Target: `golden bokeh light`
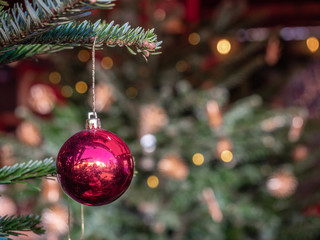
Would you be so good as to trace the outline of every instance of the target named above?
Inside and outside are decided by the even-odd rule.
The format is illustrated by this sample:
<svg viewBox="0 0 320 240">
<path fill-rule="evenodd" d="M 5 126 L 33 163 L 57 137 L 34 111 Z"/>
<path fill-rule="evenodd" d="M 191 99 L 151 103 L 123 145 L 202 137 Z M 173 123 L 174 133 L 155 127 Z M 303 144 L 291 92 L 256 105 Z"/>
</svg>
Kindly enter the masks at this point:
<svg viewBox="0 0 320 240">
<path fill-rule="evenodd" d="M 176 65 L 176 70 L 179 72 L 184 72 L 186 71 L 188 67 L 188 63 L 186 62 L 187 61 L 181 60 L 177 62 Z"/>
<path fill-rule="evenodd" d="M 188 38 L 188 42 L 192 45 L 196 45 L 200 43 L 200 35 L 197 33 L 191 33 Z"/>
<path fill-rule="evenodd" d="M 195 153 L 197 154 L 194 154 L 192 159 L 194 164 L 198 166 L 202 165 L 204 162 L 204 158 L 203 154 L 199 153 Z"/>
<path fill-rule="evenodd" d="M 85 93 L 88 89 L 88 88 L 87 84 L 83 81 L 80 81 L 76 83 L 75 88 L 77 92 L 81 94 Z"/>
<path fill-rule="evenodd" d="M 231 50 L 231 44 L 229 40 L 225 39 L 222 39 L 218 41 L 217 46 L 217 50 L 220 54 L 224 55 L 228 54 Z"/>
<path fill-rule="evenodd" d="M 233 155 L 231 151 L 227 150 L 226 150 L 222 152 L 221 155 L 221 160 L 224 162 L 231 162 L 233 158 Z"/>
<path fill-rule="evenodd" d="M 157 177 L 153 175 L 154 176 L 149 176 L 147 180 L 147 183 L 148 187 L 153 188 L 157 188 L 159 184 L 159 180 L 158 177 Z"/>
<path fill-rule="evenodd" d="M 85 62 L 89 61 L 90 57 L 90 54 L 88 50 L 80 50 L 78 53 L 78 58 L 81 62 Z"/>
<path fill-rule="evenodd" d="M 134 87 L 130 87 L 126 89 L 126 94 L 128 98 L 133 99 L 138 95 L 138 90 Z"/>
<path fill-rule="evenodd" d="M 306 41 L 307 46 L 310 51 L 311 53 L 312 51 L 312 53 L 317 51 L 319 48 L 319 40 L 317 38 L 313 37 L 309 37 Z"/>
<path fill-rule="evenodd" d="M 62 96 L 68 98 L 72 96 L 73 92 L 73 90 L 70 86 L 66 85 L 61 88 L 61 92 Z"/>
<path fill-rule="evenodd" d="M 101 61 L 101 66 L 105 69 L 111 69 L 113 66 L 113 62 L 112 58 L 108 57 L 104 57 Z"/>
<path fill-rule="evenodd" d="M 49 75 L 49 81 L 54 84 L 56 84 L 60 83 L 61 79 L 61 74 L 58 72 L 51 72 Z"/>
</svg>

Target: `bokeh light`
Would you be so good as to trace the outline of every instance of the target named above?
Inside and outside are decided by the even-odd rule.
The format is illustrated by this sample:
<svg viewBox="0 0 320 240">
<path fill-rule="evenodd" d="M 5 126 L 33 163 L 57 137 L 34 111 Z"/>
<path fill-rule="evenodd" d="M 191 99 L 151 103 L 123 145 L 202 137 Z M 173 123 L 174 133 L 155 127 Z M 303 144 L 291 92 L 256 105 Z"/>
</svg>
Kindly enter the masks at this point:
<svg viewBox="0 0 320 240">
<path fill-rule="evenodd" d="M 87 84 L 83 81 L 78 81 L 75 86 L 76 91 L 81 94 L 85 93 L 88 89 L 88 88 Z"/>
<path fill-rule="evenodd" d="M 159 171 L 164 177 L 177 180 L 183 180 L 187 177 L 189 173 L 189 169 L 187 165 L 184 161 L 179 155 L 175 154 L 168 154 L 161 158 L 159 162 L 158 163 L 158 167 Z"/>
<path fill-rule="evenodd" d="M 32 109 L 33 110 L 40 114 L 48 114 L 52 111 L 57 100 L 54 90 L 48 85 L 40 83 L 38 83 L 31 86 L 28 101 L 29 104 Z"/>
<path fill-rule="evenodd" d="M 197 33 L 191 33 L 188 38 L 188 42 L 192 45 L 196 45 L 199 44 L 200 40 L 200 35 Z"/>
<path fill-rule="evenodd" d="M 153 175 L 154 176 L 149 176 L 147 180 L 147 183 L 148 187 L 153 188 L 157 188 L 159 184 L 159 180 L 158 177 L 157 177 Z"/>
<path fill-rule="evenodd" d="M 101 61 L 101 66 L 105 69 L 111 69 L 113 66 L 113 62 L 112 58 L 108 57 L 104 57 Z"/>
<path fill-rule="evenodd" d="M 311 53 L 312 51 L 312 53 L 317 51 L 319 47 L 319 40 L 317 38 L 313 37 L 309 37 L 306 41 L 307 46 L 310 51 Z"/>
<path fill-rule="evenodd" d="M 33 123 L 28 121 L 24 121 L 20 124 L 19 124 L 16 130 L 16 134 L 18 139 L 23 143 L 30 146 L 35 147 L 41 144 L 42 140 L 41 132 L 40 131 L 36 124 Z"/>
<path fill-rule="evenodd" d="M 56 84 L 60 83 L 61 79 L 61 74 L 58 72 L 51 72 L 49 75 L 49 81 L 54 84 Z"/>
<path fill-rule="evenodd" d="M 161 8 L 159 8 L 155 10 L 153 14 L 155 20 L 159 21 L 163 21 L 164 20 L 166 16 L 166 12 Z"/>
<path fill-rule="evenodd" d="M 217 46 L 217 50 L 220 54 L 224 55 L 228 54 L 231 50 L 231 44 L 229 40 L 225 39 L 222 39 L 218 41 Z"/>
<path fill-rule="evenodd" d="M 155 151 L 156 147 L 156 143 L 157 141 L 155 136 L 151 134 L 145 134 L 145 135 L 141 137 L 140 142 L 141 146 L 142 146 L 144 151 L 150 153 Z"/>
<path fill-rule="evenodd" d="M 203 154 L 199 153 L 195 153 L 197 154 L 194 154 L 192 159 L 194 164 L 198 166 L 202 165 L 204 162 L 204 158 Z"/>
<path fill-rule="evenodd" d="M 186 62 L 187 61 L 181 60 L 177 62 L 176 65 L 176 70 L 179 72 L 184 72 L 186 71 L 188 67 L 188 63 Z"/>
<path fill-rule="evenodd" d="M 90 54 L 88 50 L 80 50 L 78 53 L 78 58 L 81 62 L 85 62 L 89 61 L 90 57 Z"/>
<path fill-rule="evenodd" d="M 128 98 L 133 99 L 136 97 L 137 97 L 138 93 L 138 92 L 137 88 L 133 87 L 130 87 L 126 89 L 126 94 Z"/>
<path fill-rule="evenodd" d="M 231 151 L 227 150 L 226 150 L 222 152 L 221 155 L 221 160 L 224 162 L 228 162 L 232 161 L 233 157 L 233 155 Z"/>
<path fill-rule="evenodd" d="M 67 98 L 71 97 L 73 93 L 73 89 L 68 85 L 66 85 L 61 88 L 61 92 L 62 96 Z"/>
</svg>

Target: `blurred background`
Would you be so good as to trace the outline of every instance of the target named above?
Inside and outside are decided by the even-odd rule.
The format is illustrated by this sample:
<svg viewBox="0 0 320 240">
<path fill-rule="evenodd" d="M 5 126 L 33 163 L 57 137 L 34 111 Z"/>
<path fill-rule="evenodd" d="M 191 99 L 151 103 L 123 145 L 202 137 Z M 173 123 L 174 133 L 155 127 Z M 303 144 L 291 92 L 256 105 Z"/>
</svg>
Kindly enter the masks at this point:
<svg viewBox="0 0 320 240">
<path fill-rule="evenodd" d="M 113 11 L 94 11 L 90 18 L 112 20 L 120 24 L 128 22 L 134 27 L 154 28 L 162 43 L 162 55 L 150 56 L 148 64 L 142 56 L 134 56 L 121 48 L 107 48 L 96 51 L 96 107 L 104 129 L 114 132 L 126 142 L 135 158 L 137 172 L 128 191 L 117 201 L 109 205 L 98 207 L 85 207 L 85 239 L 104 240 L 149 240 L 181 239 L 188 240 L 235 240 L 239 239 L 266 240 L 281 239 L 320 240 L 320 160 L 319 142 L 320 104 L 320 52 L 319 48 L 320 26 L 320 5 L 319 1 L 255 0 L 240 1 L 190 0 L 118 0 Z M 33 159 L 55 158 L 62 144 L 72 135 L 84 128 L 87 112 L 91 111 L 91 51 L 80 47 L 75 49 L 16 62 L 0 67 L 0 165 L 4 166 Z M 40 190 L 21 184 L 0 187 L 0 214 L 40 214 L 47 233 L 40 237 L 29 234 L 18 239 L 67 239 L 67 200 L 56 181 L 41 179 L 33 182 Z M 79 239 L 81 231 L 80 205 L 72 201 L 72 238 Z"/>
</svg>

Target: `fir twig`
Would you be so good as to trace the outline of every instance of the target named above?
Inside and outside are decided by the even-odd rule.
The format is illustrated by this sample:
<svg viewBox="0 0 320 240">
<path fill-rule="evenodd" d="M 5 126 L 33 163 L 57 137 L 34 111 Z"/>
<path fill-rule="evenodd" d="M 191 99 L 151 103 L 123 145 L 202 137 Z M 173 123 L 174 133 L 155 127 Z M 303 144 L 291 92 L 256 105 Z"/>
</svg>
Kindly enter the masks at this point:
<svg viewBox="0 0 320 240">
<path fill-rule="evenodd" d="M 32 5 L 28 0 L 25 0 L 24 8 L 21 4 L 16 3 L 14 7 L 4 12 L 3 16 L 1 16 L 0 27 L 0 48 L 13 46 L 25 41 L 28 39 L 32 39 L 37 36 L 55 27 L 75 20 L 76 19 L 89 15 L 91 10 L 98 8 L 111 9 L 114 5 L 112 0 L 99 0 L 95 1 L 83 0 L 34 0 Z"/>
<path fill-rule="evenodd" d="M 40 216 L 33 215 L 21 216 L 8 216 L 6 215 L 0 218 L 0 239 L 12 239 L 8 237 L 11 235 L 14 236 L 26 235 L 22 232 L 27 231 L 31 231 L 39 235 L 44 233 L 46 231 L 42 228 L 44 227 L 39 226 L 41 220 Z"/>
<path fill-rule="evenodd" d="M 5 166 L 0 169 L 0 184 L 6 184 L 21 183 L 25 181 L 26 180 L 45 176 L 56 173 L 56 170 L 55 161 L 51 158 L 40 161 L 37 160 L 35 161 L 32 160 L 26 163 L 16 163 L 15 165 L 11 166 Z"/>
<path fill-rule="evenodd" d="M 83 45 L 89 48 L 92 46 L 92 41 L 96 35 L 97 39 L 97 46 L 105 45 L 110 47 L 119 46 L 119 47 L 126 46 L 131 53 L 136 54 L 136 52 L 140 52 L 145 56 L 149 54 L 158 54 L 154 51 L 159 50 L 161 42 L 157 42 L 157 36 L 153 33 L 153 29 L 145 31 L 140 27 L 134 29 L 127 23 L 121 26 L 115 25 L 112 21 L 111 23 L 101 22 L 99 21 L 92 23 L 88 21 L 78 22 L 73 22 L 59 26 L 33 39 L 30 44 L 17 46 L 18 47 L 3 51 L 1 56 L 1 48 L 0 51 L 0 64 L 4 64 L 41 53 L 49 53 L 59 51 L 63 49 L 70 48 L 77 46 Z"/>
<path fill-rule="evenodd" d="M 119 46 L 126 46 L 130 53 L 135 54 L 140 51 L 146 59 L 151 54 L 160 54 L 156 50 L 160 48 L 161 42 L 157 42 L 157 36 L 153 33 L 153 29 L 149 30 L 144 30 L 140 27 L 133 29 L 127 24 L 121 26 L 98 21 L 94 23 L 88 21 L 78 22 L 73 20 L 89 15 L 91 9 L 100 8 L 108 9 L 113 7 L 113 0 L 98 0 L 94 1 L 84 0 L 34 0 L 33 4 L 25 0 L 25 5 L 26 11 L 23 11 L 23 6 L 16 3 L 12 9 L 5 11 L 0 11 L 0 64 L 4 64 L 41 53 L 49 53 L 76 46 L 83 45 L 88 47 L 92 45 L 93 40 L 96 36 L 98 45 L 105 45 L 110 47 Z M 36 44 L 47 45 L 45 46 L 39 46 Z"/>
</svg>

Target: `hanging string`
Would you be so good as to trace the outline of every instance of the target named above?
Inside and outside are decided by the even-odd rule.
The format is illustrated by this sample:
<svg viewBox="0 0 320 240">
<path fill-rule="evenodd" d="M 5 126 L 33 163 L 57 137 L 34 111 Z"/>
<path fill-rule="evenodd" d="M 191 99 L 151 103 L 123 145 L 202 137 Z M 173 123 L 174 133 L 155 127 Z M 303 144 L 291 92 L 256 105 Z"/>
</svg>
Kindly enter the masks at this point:
<svg viewBox="0 0 320 240">
<path fill-rule="evenodd" d="M 93 102 L 92 100 L 93 106 L 93 111 L 94 117 L 96 117 L 96 113 L 95 100 L 95 46 L 97 37 L 95 37 L 94 40 L 92 48 L 92 94 Z"/>
<path fill-rule="evenodd" d="M 68 196 L 68 240 L 71 240 L 70 236 L 71 224 L 71 219 L 70 221 L 71 217 L 70 203 L 70 199 Z"/>
<path fill-rule="evenodd" d="M 84 236 L 84 208 L 82 204 L 81 205 L 81 235 L 80 240 L 83 240 Z"/>
</svg>

